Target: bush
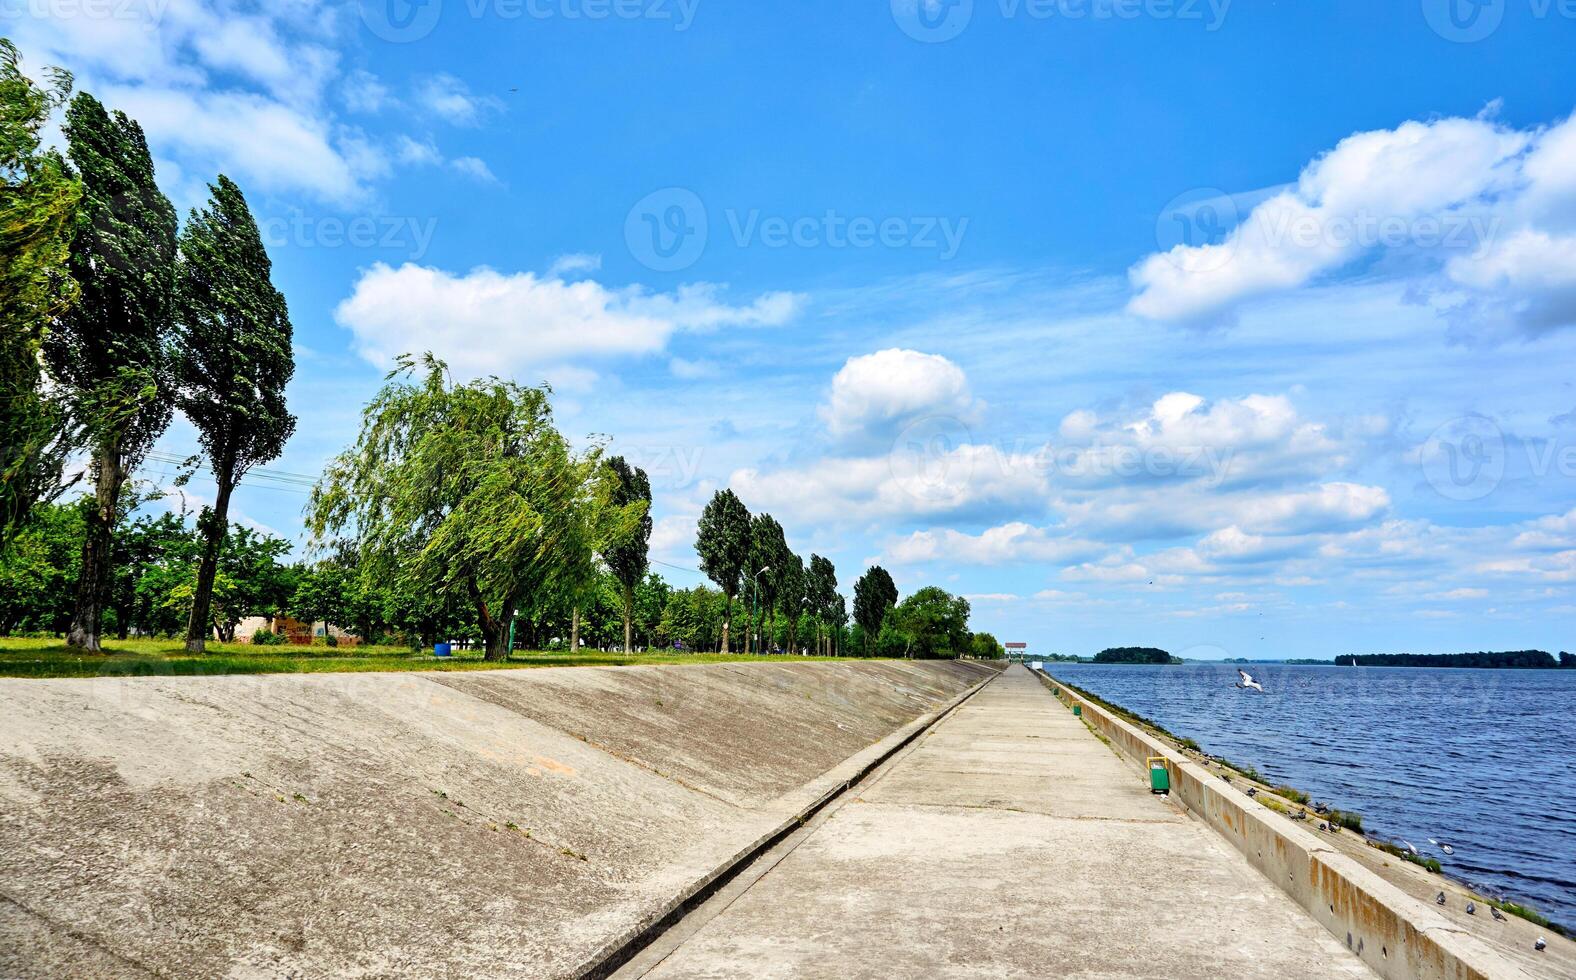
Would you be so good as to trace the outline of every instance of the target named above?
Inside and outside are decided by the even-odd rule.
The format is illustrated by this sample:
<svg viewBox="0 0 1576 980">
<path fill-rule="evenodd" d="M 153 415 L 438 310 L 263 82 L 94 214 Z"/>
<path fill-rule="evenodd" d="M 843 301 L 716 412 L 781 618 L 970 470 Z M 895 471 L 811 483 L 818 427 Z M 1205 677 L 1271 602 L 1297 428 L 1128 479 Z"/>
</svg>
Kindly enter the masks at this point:
<svg viewBox="0 0 1576 980">
<path fill-rule="evenodd" d="M 281 634 L 277 634 L 265 627 L 259 627 L 252 635 L 250 642 L 256 646 L 276 646 L 285 645 L 289 638 Z"/>
<path fill-rule="evenodd" d="M 1288 785 L 1281 785 L 1273 788 L 1272 792 L 1284 798 L 1300 804 L 1308 805 L 1310 798 L 1308 794 Z"/>
</svg>

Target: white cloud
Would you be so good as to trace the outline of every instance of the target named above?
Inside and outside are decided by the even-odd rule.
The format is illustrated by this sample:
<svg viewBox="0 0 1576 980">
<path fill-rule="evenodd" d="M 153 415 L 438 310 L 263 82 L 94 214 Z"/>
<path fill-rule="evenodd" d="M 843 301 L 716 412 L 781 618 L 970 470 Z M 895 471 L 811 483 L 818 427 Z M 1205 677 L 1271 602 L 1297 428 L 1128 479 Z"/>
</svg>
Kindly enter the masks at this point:
<svg viewBox="0 0 1576 980">
<path fill-rule="evenodd" d="M 395 268 L 379 262 L 366 271 L 335 312 L 336 321 L 354 333 L 358 353 L 376 366 L 386 366 L 400 353 L 432 350 L 460 375 L 507 374 L 579 358 L 650 354 L 662 351 L 674 333 L 685 330 L 784 322 L 798 307 L 780 294 L 765 294 L 744 307 L 723 303 L 716 287 L 705 284 L 686 286 L 674 293 L 649 293 L 636 286 L 615 291 L 589 279 L 572 282 L 525 273 L 505 274 L 481 266 L 462 276 L 412 263 Z"/>
<path fill-rule="evenodd" d="M 1493 338 L 1514 333 L 1534 334 L 1576 323 L 1576 116 L 1545 128 L 1521 130 L 1506 127 L 1485 116 L 1404 123 L 1394 129 L 1356 133 L 1308 165 L 1296 185 L 1255 206 L 1221 243 L 1177 247 L 1147 257 L 1132 268 L 1130 311 L 1155 320 L 1203 321 L 1227 315 L 1251 297 L 1301 287 L 1375 252 L 1404 253 L 1421 259 L 1404 264 L 1412 276 L 1422 269 L 1417 296 L 1433 304 L 1460 338 Z"/>
<path fill-rule="evenodd" d="M 961 564 L 992 565 L 1021 562 L 1061 562 L 1093 556 L 1102 549 L 1098 544 L 1020 522 L 1013 522 L 971 535 L 951 529 L 916 531 L 908 536 L 889 543 L 884 551 L 884 559 L 894 564 L 913 564 L 938 561 Z"/>
<path fill-rule="evenodd" d="M 943 356 L 893 348 L 849 359 L 833 378 L 828 402 L 821 408 L 821 416 L 833 438 L 846 441 L 890 440 L 905 424 L 927 416 L 945 417 L 967 423 L 976 417 L 981 406 L 973 399 L 965 373 L 955 364 Z"/>
<path fill-rule="evenodd" d="M 559 256 L 552 262 L 546 274 L 550 277 L 567 277 L 571 275 L 582 273 L 591 273 L 600 270 L 602 262 L 600 254 L 568 253 Z"/>
<path fill-rule="evenodd" d="M 501 107 L 501 101 L 491 96 L 479 96 L 474 94 L 462 80 L 448 73 L 440 73 L 423 80 L 417 87 L 416 101 L 431 114 L 451 124 L 461 126 L 472 126 L 478 124 L 487 115 Z"/>
<path fill-rule="evenodd" d="M 450 162 L 450 166 L 459 173 L 483 183 L 498 183 L 497 179 L 485 161 L 475 157 L 465 156 L 456 158 Z"/>
<path fill-rule="evenodd" d="M 359 113 L 376 113 L 390 103 L 390 94 L 388 89 L 376 75 L 363 69 L 357 69 L 347 75 L 342 86 L 342 96 L 349 111 Z"/>
</svg>

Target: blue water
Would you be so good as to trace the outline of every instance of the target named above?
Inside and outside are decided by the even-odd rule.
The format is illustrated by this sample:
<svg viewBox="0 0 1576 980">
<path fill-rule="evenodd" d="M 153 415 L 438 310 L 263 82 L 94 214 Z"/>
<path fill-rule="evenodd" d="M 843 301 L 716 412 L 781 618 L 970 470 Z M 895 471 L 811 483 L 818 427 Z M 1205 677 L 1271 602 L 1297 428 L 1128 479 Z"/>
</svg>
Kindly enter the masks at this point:
<svg viewBox="0 0 1576 980">
<path fill-rule="evenodd" d="M 1422 855 L 1437 858 L 1448 873 L 1487 894 L 1529 904 L 1556 922 L 1576 927 L 1576 671 L 1245 666 L 1265 686 L 1265 696 L 1235 689 L 1236 667 L 1228 664 L 1163 667 L 1047 664 L 1049 672 L 1199 742 L 1205 751 L 1254 768 L 1272 782 L 1288 783 L 1337 808 L 1360 812 L 1368 835 L 1412 842 Z M 1426 843 L 1428 838 L 1453 845 L 1454 856 Z"/>
</svg>

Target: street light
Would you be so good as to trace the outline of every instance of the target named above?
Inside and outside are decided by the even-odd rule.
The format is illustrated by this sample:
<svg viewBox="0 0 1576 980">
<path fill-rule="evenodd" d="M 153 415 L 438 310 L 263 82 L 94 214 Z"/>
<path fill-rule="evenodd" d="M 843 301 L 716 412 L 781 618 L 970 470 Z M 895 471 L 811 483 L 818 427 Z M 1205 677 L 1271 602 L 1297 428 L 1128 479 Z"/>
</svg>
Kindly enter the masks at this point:
<svg viewBox="0 0 1576 980">
<path fill-rule="evenodd" d="M 759 596 L 759 589 L 758 580 L 760 575 L 770 571 L 770 566 L 764 566 L 752 576 L 752 606 L 751 629 L 755 636 L 756 655 L 760 655 L 760 632 L 757 627 L 756 612 Z"/>
<path fill-rule="evenodd" d="M 515 631 L 515 621 L 519 614 L 519 609 L 514 609 L 511 613 L 508 637 L 508 646 L 506 652 L 506 659 L 511 657 L 514 649 Z"/>
</svg>

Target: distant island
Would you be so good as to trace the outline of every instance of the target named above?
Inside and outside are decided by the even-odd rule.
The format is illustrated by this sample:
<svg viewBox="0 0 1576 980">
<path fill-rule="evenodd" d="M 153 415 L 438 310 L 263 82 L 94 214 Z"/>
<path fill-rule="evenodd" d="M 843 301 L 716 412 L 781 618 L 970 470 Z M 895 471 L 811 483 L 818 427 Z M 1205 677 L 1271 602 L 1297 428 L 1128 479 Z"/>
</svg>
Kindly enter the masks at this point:
<svg viewBox="0 0 1576 980">
<path fill-rule="evenodd" d="M 1342 655 L 1336 658 L 1337 666 L 1378 666 L 1401 667 L 1522 669 L 1576 669 L 1576 655 L 1566 652 L 1559 653 L 1557 658 L 1549 652 L 1538 650 L 1504 652 L 1482 652 L 1445 655 L 1399 654 Z"/>
<path fill-rule="evenodd" d="M 1182 659 L 1173 656 L 1166 651 L 1155 648 L 1139 647 L 1122 647 L 1103 650 L 1094 657 L 1092 662 L 1098 664 L 1178 665 L 1184 663 Z"/>
</svg>

